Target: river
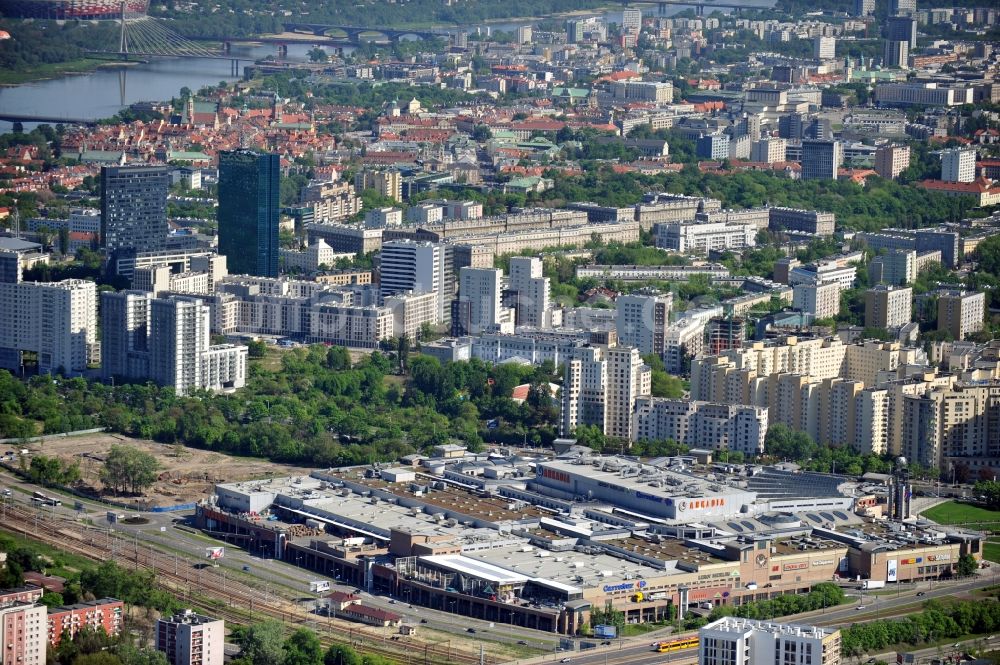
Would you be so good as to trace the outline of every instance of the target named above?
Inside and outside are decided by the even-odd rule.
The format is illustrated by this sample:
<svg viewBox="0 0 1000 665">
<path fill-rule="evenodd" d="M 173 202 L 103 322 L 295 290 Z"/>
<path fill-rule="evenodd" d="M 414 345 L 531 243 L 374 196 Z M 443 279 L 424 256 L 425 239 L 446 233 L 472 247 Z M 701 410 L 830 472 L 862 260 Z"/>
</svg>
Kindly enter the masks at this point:
<svg viewBox="0 0 1000 665">
<path fill-rule="evenodd" d="M 229 60 L 203 59 L 199 58 L 177 59 L 162 58 L 127 66 L 108 66 L 83 74 L 61 76 L 53 79 L 0 88 L 0 111 L 21 115 L 35 114 L 52 117 L 97 119 L 107 117 L 135 102 L 169 100 L 186 87 L 193 90 L 236 79 L 231 72 Z M 276 45 L 233 44 L 231 56 L 240 59 L 240 67 L 271 55 L 277 55 Z M 539 19 L 527 19 L 520 21 L 505 21 L 487 24 L 491 30 L 513 31 L 519 26 L 537 23 Z M 287 59 L 306 62 L 311 44 L 289 44 Z M 620 24 L 623 13 L 619 10 L 603 13 L 606 21 Z M 10 131 L 12 123 L 0 121 L 0 133 Z M 771 6 L 775 0 L 758 0 L 754 5 Z M 684 8 L 670 7 L 667 14 L 676 13 Z M 644 13 L 657 11 L 653 7 L 643 6 Z M 479 26 L 464 26 L 471 33 Z M 25 123 L 30 129 L 34 123 Z"/>
</svg>

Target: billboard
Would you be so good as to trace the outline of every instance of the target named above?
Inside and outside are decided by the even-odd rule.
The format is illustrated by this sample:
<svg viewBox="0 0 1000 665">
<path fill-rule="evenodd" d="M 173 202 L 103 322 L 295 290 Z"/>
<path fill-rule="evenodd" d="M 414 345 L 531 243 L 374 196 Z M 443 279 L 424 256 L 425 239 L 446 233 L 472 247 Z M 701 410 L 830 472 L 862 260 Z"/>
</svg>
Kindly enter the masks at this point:
<svg viewBox="0 0 1000 665">
<path fill-rule="evenodd" d="M 210 560 L 218 560 L 224 558 L 224 547 L 212 547 L 210 548 L 206 548 L 206 558 Z"/>
<path fill-rule="evenodd" d="M 897 581 L 897 559 L 888 559 L 887 562 L 887 581 L 892 582 Z"/>
<path fill-rule="evenodd" d="M 597 625 L 594 629 L 594 633 L 595 637 L 603 639 L 614 639 L 617 635 L 617 630 L 615 625 Z"/>
</svg>

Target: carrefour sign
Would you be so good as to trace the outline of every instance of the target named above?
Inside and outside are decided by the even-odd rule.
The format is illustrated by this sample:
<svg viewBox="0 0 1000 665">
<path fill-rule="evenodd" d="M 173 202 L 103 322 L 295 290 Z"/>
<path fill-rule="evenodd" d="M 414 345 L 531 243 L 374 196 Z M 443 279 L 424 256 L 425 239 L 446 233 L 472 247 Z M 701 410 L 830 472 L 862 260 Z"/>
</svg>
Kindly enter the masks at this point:
<svg viewBox="0 0 1000 665">
<path fill-rule="evenodd" d="M 605 585 L 602 590 L 607 593 L 625 592 L 635 590 L 641 590 L 647 586 L 647 583 L 644 579 L 636 582 L 627 582 L 614 585 Z"/>
</svg>

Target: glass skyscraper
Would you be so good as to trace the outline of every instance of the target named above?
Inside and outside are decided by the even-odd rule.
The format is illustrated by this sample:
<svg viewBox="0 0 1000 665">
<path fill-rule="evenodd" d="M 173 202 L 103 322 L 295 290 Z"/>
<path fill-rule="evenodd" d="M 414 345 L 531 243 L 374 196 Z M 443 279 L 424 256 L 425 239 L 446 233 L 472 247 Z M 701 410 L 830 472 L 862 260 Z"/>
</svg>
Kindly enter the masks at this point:
<svg viewBox="0 0 1000 665">
<path fill-rule="evenodd" d="M 280 160 L 278 155 L 242 150 L 221 152 L 219 156 L 218 212 L 219 252 L 227 258 L 228 271 L 232 274 L 243 274 L 274 277 L 278 275 L 279 237 Z"/>
</svg>

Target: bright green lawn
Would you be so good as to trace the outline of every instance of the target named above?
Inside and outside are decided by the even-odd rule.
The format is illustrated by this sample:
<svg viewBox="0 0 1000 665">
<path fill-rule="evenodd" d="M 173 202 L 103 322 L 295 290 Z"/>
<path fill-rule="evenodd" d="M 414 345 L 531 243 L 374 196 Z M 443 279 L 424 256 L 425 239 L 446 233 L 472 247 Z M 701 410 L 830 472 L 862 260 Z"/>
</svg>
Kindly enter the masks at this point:
<svg viewBox="0 0 1000 665">
<path fill-rule="evenodd" d="M 937 523 L 950 525 L 961 524 L 985 530 L 993 530 L 1000 531 L 1000 512 L 954 501 L 950 501 L 931 508 L 923 512 L 922 516 Z"/>
</svg>

